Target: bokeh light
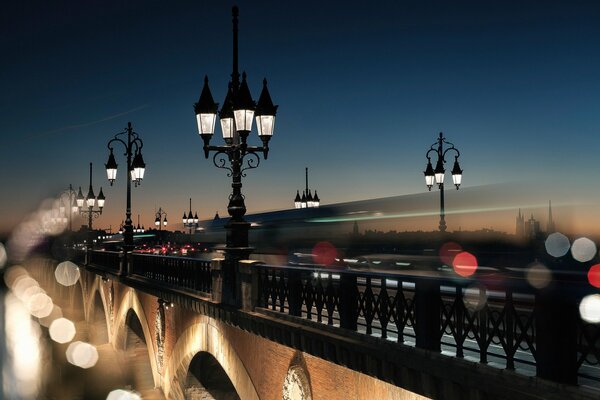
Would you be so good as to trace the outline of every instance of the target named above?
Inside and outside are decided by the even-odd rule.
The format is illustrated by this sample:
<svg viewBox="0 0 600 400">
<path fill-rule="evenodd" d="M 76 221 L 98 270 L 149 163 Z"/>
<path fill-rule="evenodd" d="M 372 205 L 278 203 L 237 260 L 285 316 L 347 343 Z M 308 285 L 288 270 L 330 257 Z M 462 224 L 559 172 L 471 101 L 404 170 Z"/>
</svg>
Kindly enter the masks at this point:
<svg viewBox="0 0 600 400">
<path fill-rule="evenodd" d="M 564 256 L 569 250 L 570 246 L 569 240 L 566 236 L 559 232 L 555 232 L 548 236 L 545 242 L 545 248 L 548 254 L 556 258 Z"/>
<path fill-rule="evenodd" d="M 440 248 L 439 252 L 439 256 L 442 262 L 447 265 L 452 265 L 454 257 L 462 251 L 462 247 L 458 243 L 452 242 L 445 242 Z"/>
<path fill-rule="evenodd" d="M 79 269 L 77 265 L 70 261 L 66 261 L 58 264 L 55 271 L 55 277 L 58 283 L 64 286 L 71 286 L 77 283 L 77 282 L 80 277 L 80 273 Z"/>
<path fill-rule="evenodd" d="M 587 276 L 588 281 L 591 285 L 595 287 L 600 288 L 600 264 L 596 264 L 589 268 L 589 270 Z"/>
<path fill-rule="evenodd" d="M 541 289 L 547 286 L 551 282 L 552 278 L 552 274 L 550 270 L 544 265 L 539 263 L 535 263 L 526 268 L 526 279 L 530 285 L 537 289 Z"/>
<path fill-rule="evenodd" d="M 12 289 L 14 285 L 16 280 L 21 276 L 28 276 L 26 269 L 19 265 L 14 265 L 9 268 L 8 268 L 4 274 L 4 280 L 6 284 L 6 286 Z"/>
<path fill-rule="evenodd" d="M 118 390 L 114 390 L 109 393 L 106 400 L 141 400 L 141 396 L 138 393 L 124 390 L 120 389 L 116 389 Z"/>
<path fill-rule="evenodd" d="M 595 324 L 600 323 L 600 294 L 591 294 L 593 295 L 588 295 L 583 298 L 579 306 L 579 312 L 582 319 L 587 322 Z"/>
<path fill-rule="evenodd" d="M 24 303 L 27 303 L 30 296 L 38 293 L 42 293 L 44 291 L 39 286 L 38 282 L 34 279 L 28 276 L 19 276 L 14 282 L 12 289 L 13 293 Z"/>
<path fill-rule="evenodd" d="M 336 259 L 338 255 L 337 250 L 331 243 L 323 241 L 324 242 L 319 242 L 313 247 L 312 254 L 314 263 L 327 266 L 334 264 Z"/>
<path fill-rule="evenodd" d="M 459 252 L 454 258 L 452 264 L 455 272 L 459 275 L 466 277 L 470 276 L 476 272 L 478 265 L 476 257 L 472 254 L 468 252 Z"/>
<path fill-rule="evenodd" d="M 34 317 L 41 318 L 48 316 L 52 311 L 53 307 L 53 303 L 51 298 L 45 293 L 40 292 L 33 295 L 29 298 L 26 304 L 30 312 Z"/>
<path fill-rule="evenodd" d="M 71 343 L 68 347 L 66 351 L 66 357 L 68 362 L 72 364 L 81 368 L 86 369 L 93 367 L 97 363 L 99 356 L 96 347 L 86 342 L 77 341 Z"/>
<path fill-rule="evenodd" d="M 574 259 L 581 262 L 586 262 L 591 260 L 595 257 L 597 250 L 595 243 L 591 240 L 585 237 L 575 239 L 571 247 L 571 252 Z"/>
<path fill-rule="evenodd" d="M 6 250 L 3 243 L 0 242 L 0 269 L 4 268 L 5 264 L 6 266 L 7 259 L 7 255 Z"/>
<path fill-rule="evenodd" d="M 39 321 L 40 324 L 45 327 L 49 327 L 53 321 L 54 322 L 57 319 L 63 317 L 62 309 L 58 306 L 59 305 L 54 304 L 51 311 L 49 315 L 40 318 Z"/>
<path fill-rule="evenodd" d="M 484 286 L 478 285 L 473 285 L 466 288 L 463 294 L 463 301 L 467 309 L 473 311 L 477 311 L 482 309 L 485 305 L 487 301 L 487 292 Z"/>
<path fill-rule="evenodd" d="M 40 326 L 32 320 L 30 314 L 21 301 L 9 293 L 4 299 L 0 300 L 5 302 L 5 333 L 6 347 L 9 354 L 3 361 L 10 360 L 10 366 L 3 371 L 5 385 L 10 385 L 10 390 L 14 391 L 17 399 L 35 399 L 39 390 L 42 353 L 40 345 Z"/>
<path fill-rule="evenodd" d="M 58 318 L 51 323 L 49 327 L 49 332 L 51 339 L 58 343 L 66 343 L 72 340 L 75 336 L 76 330 L 74 323 L 69 320 L 65 318 Z"/>
</svg>

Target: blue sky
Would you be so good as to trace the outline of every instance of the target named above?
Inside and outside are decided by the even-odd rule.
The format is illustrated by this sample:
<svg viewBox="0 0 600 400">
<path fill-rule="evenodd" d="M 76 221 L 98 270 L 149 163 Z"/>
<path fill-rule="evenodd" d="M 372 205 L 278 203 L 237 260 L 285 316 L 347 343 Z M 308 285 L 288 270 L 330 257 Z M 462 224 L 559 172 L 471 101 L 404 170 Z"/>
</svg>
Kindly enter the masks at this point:
<svg viewBox="0 0 600 400">
<path fill-rule="evenodd" d="M 476 2 L 410 1 L 326 3 L 322 2 L 240 1 L 240 69 L 247 70 L 251 92 L 257 100 L 263 76 L 268 79 L 272 98 L 279 108 L 269 159 L 248 174 L 243 187 L 249 212 L 290 207 L 295 191 L 304 186 L 304 166 L 311 168 L 311 185 L 327 203 L 423 192 L 424 154 L 441 130 L 460 149 L 465 187 L 519 181 L 540 183 L 568 198 L 593 202 L 598 193 L 598 168 L 600 85 L 600 6 L 595 1 L 502 1 Z M 133 190 L 133 212 L 147 225 L 153 221 L 155 207 L 165 208 L 172 222 L 179 221 L 190 196 L 201 219 L 224 214 L 231 183 L 223 172 L 204 159 L 192 106 L 199 96 L 204 75 L 208 75 L 215 100 L 222 103 L 231 70 L 231 3 L 219 1 L 132 1 L 121 4 L 96 1 L 30 2 L 6 5 L 0 23 L 3 60 L 0 70 L 0 176 L 4 185 L 0 203 L 3 214 L 0 230 L 9 230 L 44 199 L 72 184 L 87 188 L 87 164 L 93 161 L 96 192 L 101 184 L 108 199 L 104 215 L 94 223 L 100 227 L 116 226 L 124 218 L 125 188 L 122 168 L 115 186 L 108 188 L 103 167 L 107 157 L 106 142 L 130 120 L 143 139 L 147 174 L 142 186 Z M 124 166 L 122 154 L 116 154 L 119 165 Z"/>
</svg>

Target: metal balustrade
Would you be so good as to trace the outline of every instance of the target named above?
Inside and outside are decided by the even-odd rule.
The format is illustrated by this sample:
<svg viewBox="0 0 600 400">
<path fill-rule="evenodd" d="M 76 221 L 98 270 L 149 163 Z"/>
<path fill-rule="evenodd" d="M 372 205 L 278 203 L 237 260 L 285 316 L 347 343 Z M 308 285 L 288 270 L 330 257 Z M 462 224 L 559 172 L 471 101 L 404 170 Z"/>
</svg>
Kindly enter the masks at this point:
<svg viewBox="0 0 600 400">
<path fill-rule="evenodd" d="M 435 351 L 451 356 L 562 382 L 574 380 L 598 386 L 600 379 L 600 325 L 585 322 L 578 316 L 575 301 L 592 290 L 586 285 L 556 276 L 558 282 L 567 283 L 557 292 L 537 291 L 526 280 L 501 274 L 483 275 L 476 279 L 419 275 L 412 275 L 288 266 L 273 266 L 254 264 L 249 271 L 257 276 L 255 287 L 258 308 L 268 309 L 275 316 L 279 313 L 357 332 L 384 340 Z M 139 254 L 133 253 L 130 260 L 129 275 L 153 281 L 163 289 L 182 289 L 207 295 L 212 292 L 214 275 L 211 271 L 211 262 L 189 258 Z M 119 272 L 120 252 L 92 251 L 87 257 L 93 267 Z M 573 378 L 552 374 L 563 367 L 573 371 Z"/>
<path fill-rule="evenodd" d="M 98 268 L 106 270 L 114 273 L 118 273 L 120 269 L 121 258 L 122 254 L 121 252 L 109 251 L 88 251 L 88 264 Z"/>
<path fill-rule="evenodd" d="M 540 312 L 551 313 L 555 311 L 543 308 L 544 303 L 539 301 L 537 292 L 523 280 L 510 278 L 482 280 L 401 275 L 390 273 L 343 271 L 297 267 L 286 267 L 259 265 L 258 270 L 258 289 L 259 307 L 324 324 L 344 328 L 399 343 L 440 351 L 445 354 L 520 372 L 534 376 L 538 359 L 536 318 Z M 600 382 L 600 375 L 596 367 L 600 362 L 600 327 L 577 318 L 577 372 L 580 378 Z"/>
<path fill-rule="evenodd" d="M 157 282 L 163 284 L 207 294 L 211 292 L 212 281 L 210 267 L 210 261 L 205 261 L 191 258 L 164 256 L 159 256 L 133 253 L 132 256 L 132 263 L 131 274 L 143 277 Z"/>
</svg>

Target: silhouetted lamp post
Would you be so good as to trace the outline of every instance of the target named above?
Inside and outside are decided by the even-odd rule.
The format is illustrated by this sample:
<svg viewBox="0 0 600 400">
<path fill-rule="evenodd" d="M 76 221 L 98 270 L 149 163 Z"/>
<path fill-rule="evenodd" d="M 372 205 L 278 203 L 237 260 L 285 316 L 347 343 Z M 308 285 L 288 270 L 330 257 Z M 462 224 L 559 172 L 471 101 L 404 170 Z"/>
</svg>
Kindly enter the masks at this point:
<svg viewBox="0 0 600 400">
<path fill-rule="evenodd" d="M 218 146 L 210 145 L 217 117 L 218 104 L 214 102 L 208 83 L 208 77 L 204 78 L 204 85 L 199 100 L 194 106 L 199 133 L 204 143 L 203 149 L 206 159 L 211 151 L 215 152 L 213 162 L 216 167 L 228 170 L 232 180 L 232 193 L 229 198 L 228 211 L 231 217 L 226 225 L 227 233 L 225 263 L 223 278 L 223 298 L 225 302 L 235 303 L 237 287 L 235 270 L 238 260 L 247 259 L 252 249 L 248 246 L 248 231 L 250 224 L 243 219 L 246 212 L 244 197 L 241 192 L 242 184 L 241 178 L 245 176 L 244 171 L 258 167 L 260 161 L 259 152 L 267 160 L 269 148 L 268 144 L 274 131 L 274 125 L 277 108 L 272 102 L 267 86 L 267 81 L 263 79 L 263 87 L 257 105 L 252 99 L 244 71 L 241 82 L 238 67 L 238 9 L 235 5 L 232 9 L 233 35 L 233 68 L 225 99 L 219 113 L 222 134 L 225 144 Z M 262 142 L 262 146 L 250 146 L 247 142 L 252 127 L 253 119 L 256 119 L 258 137 Z"/>
<path fill-rule="evenodd" d="M 81 215 L 87 214 L 88 220 L 88 230 L 91 231 L 92 229 L 92 222 L 93 218 L 99 217 L 102 213 L 105 202 L 105 197 L 101 187 L 99 193 L 97 197 L 95 196 L 92 185 L 92 163 L 90 163 L 89 184 L 88 194 L 84 199 L 80 186 L 78 194 L 76 198 L 77 206 Z M 95 211 L 94 209 L 97 200 L 97 208 Z"/>
<path fill-rule="evenodd" d="M 437 183 L 440 190 L 440 217 L 439 228 L 440 232 L 445 232 L 446 228 L 444 204 L 444 182 L 445 170 L 444 165 L 446 161 L 445 158 L 447 152 L 451 151 L 455 152 L 455 156 L 453 168 L 451 172 L 454 184 L 458 190 L 462 181 L 462 170 L 459 165 L 458 160 L 460 153 L 451 142 L 448 142 L 444 137 L 440 131 L 439 137 L 427 152 L 426 155 L 428 162 L 424 172 L 426 184 L 429 190 Z M 433 170 L 430 153 L 437 155 L 437 160 L 435 170 Z M 448 147 L 444 150 L 445 143 Z"/>
<path fill-rule="evenodd" d="M 305 168 L 306 187 L 303 193 L 302 197 L 300 197 L 298 189 L 296 196 L 294 200 L 294 205 L 296 209 L 301 208 L 318 208 L 320 205 L 320 201 L 316 189 L 313 197 L 312 193 L 308 185 L 308 168 Z"/>
<path fill-rule="evenodd" d="M 189 212 L 187 217 L 185 211 L 183 214 L 182 220 L 184 227 L 188 227 L 190 230 L 190 235 L 192 235 L 192 229 L 197 227 L 198 223 L 198 219 L 197 212 L 193 215 L 192 216 L 191 197 L 189 200 Z"/>
<path fill-rule="evenodd" d="M 133 131 L 132 125 L 129 121 L 127 128 L 122 132 L 117 133 L 108 143 L 107 146 L 110 151 L 109 157 L 106 165 L 107 177 L 111 186 L 116 179 L 117 173 L 117 164 L 113 152 L 113 144 L 120 143 L 124 146 L 125 150 L 124 154 L 127 158 L 127 182 L 126 205 L 126 217 L 124 222 L 123 231 L 124 251 L 129 252 L 133 250 L 133 226 L 131 218 L 131 185 L 132 181 L 136 187 L 143 180 L 145 171 L 145 164 L 141 152 L 143 146 L 143 142 L 137 133 Z"/>
<path fill-rule="evenodd" d="M 71 184 L 68 189 L 62 192 L 59 196 L 59 215 L 63 218 L 67 218 L 67 221 L 62 222 L 68 222 L 69 227 L 69 231 L 72 231 L 72 225 L 73 215 L 79 212 L 79 208 L 76 201 L 77 195 L 73 189 Z"/>
<path fill-rule="evenodd" d="M 155 226 L 158 227 L 159 231 L 160 231 L 162 226 L 164 225 L 166 227 L 168 223 L 167 218 L 167 213 L 164 211 L 159 206 L 159 210 L 156 213 L 155 222 Z"/>
</svg>

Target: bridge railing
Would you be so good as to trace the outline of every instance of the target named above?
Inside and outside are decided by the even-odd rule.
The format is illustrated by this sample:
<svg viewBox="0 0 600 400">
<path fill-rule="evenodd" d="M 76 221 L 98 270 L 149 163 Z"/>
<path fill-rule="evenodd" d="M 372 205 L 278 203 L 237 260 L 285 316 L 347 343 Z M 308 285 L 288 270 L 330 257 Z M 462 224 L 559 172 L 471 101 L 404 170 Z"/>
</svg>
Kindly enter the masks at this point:
<svg viewBox="0 0 600 400">
<path fill-rule="evenodd" d="M 547 302 L 548 296 L 530 286 L 526 280 L 492 275 L 469 279 L 450 277 L 435 277 L 386 273 L 259 265 L 257 269 L 258 277 L 258 307 L 321 323 L 351 330 L 385 339 L 483 363 L 490 363 L 508 369 L 515 369 L 558 381 L 584 379 L 600 380 L 600 376 L 592 371 L 600 359 L 600 327 L 555 313 L 567 312 L 571 317 L 578 313 L 571 302 L 563 309 L 561 300 Z M 561 292 L 562 296 L 570 297 L 572 293 Z M 551 298 L 555 300 L 557 292 L 552 292 Z M 569 370 L 556 372 L 556 368 Z"/>
<path fill-rule="evenodd" d="M 132 259 L 131 274 L 143 277 L 147 279 L 155 281 L 162 285 L 167 285 L 203 293 L 207 294 L 211 293 L 212 283 L 211 271 L 210 266 L 211 262 L 192 258 L 165 256 L 160 256 L 132 253 Z"/>
<path fill-rule="evenodd" d="M 121 252 L 113 251 L 98 251 L 94 250 L 92 251 L 88 251 L 87 255 L 88 259 L 87 263 L 93 266 L 110 272 L 119 273 L 122 254 Z"/>
</svg>

